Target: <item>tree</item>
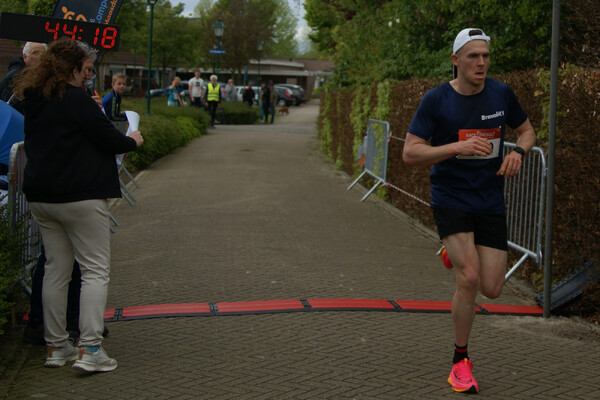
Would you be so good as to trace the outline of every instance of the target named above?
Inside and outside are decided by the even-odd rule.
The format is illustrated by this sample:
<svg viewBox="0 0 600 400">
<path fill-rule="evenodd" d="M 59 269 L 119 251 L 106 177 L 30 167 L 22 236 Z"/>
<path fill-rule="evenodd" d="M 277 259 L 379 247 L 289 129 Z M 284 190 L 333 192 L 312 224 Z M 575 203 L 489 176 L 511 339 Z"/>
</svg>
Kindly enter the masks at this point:
<svg viewBox="0 0 600 400">
<path fill-rule="evenodd" d="M 336 12 L 336 9 L 331 2 L 320 0 L 306 0 L 304 7 L 306 12 L 305 17 L 309 26 L 313 29 L 309 37 L 317 46 L 320 51 L 330 55 L 334 55 L 336 44 L 333 38 L 333 32 L 343 21 L 342 15 Z"/>
<path fill-rule="evenodd" d="M 598 21 L 600 21 L 600 3 L 595 0 L 563 0 L 562 4 L 560 33 L 561 31 L 561 50 L 560 48 L 561 59 L 567 62 L 574 63 L 582 66 L 597 67 L 600 59 L 600 31 L 598 28 Z"/>
<path fill-rule="evenodd" d="M 120 48 L 136 54 L 143 54 L 147 53 L 147 46 L 149 22 L 149 17 L 146 11 L 147 3 L 145 0 L 128 0 L 122 2 L 115 24 L 121 26 L 121 35 Z"/>
<path fill-rule="evenodd" d="M 55 5 L 56 1 L 54 0 L 29 0 L 29 12 L 35 15 L 44 16 L 51 16 L 54 10 Z"/>
<path fill-rule="evenodd" d="M 196 44 L 197 38 L 194 34 L 194 28 L 189 19 L 180 15 L 185 6 L 181 3 L 173 7 L 168 0 L 160 0 L 154 8 L 153 41 L 153 60 L 156 60 L 162 67 L 162 74 L 164 86 L 168 84 L 167 80 L 166 71 L 167 67 L 172 67 L 176 68 L 192 62 L 191 57 L 192 46 Z"/>
<path fill-rule="evenodd" d="M 412 77 L 426 77 L 449 78 L 451 71 L 450 56 L 454 36 L 465 27 L 479 27 L 492 37 L 491 45 L 492 55 L 491 74 L 548 64 L 549 59 L 551 20 L 551 3 L 546 0 L 527 0 L 502 2 L 498 0 L 424 0 L 417 2 L 394 0 L 305 0 L 306 18 L 313 31 L 310 37 L 323 51 L 328 51 L 336 63 L 337 69 L 335 80 L 341 86 L 360 84 L 387 79 L 406 79 Z M 378 68 L 371 68 L 375 62 Z"/>
<path fill-rule="evenodd" d="M 298 44 L 295 38 L 297 21 L 293 14 L 286 0 L 278 0 L 275 10 L 275 21 L 276 21 L 273 32 L 273 39 L 269 49 L 269 55 L 275 57 L 295 57 L 298 53 Z"/>
<path fill-rule="evenodd" d="M 148 26 L 149 17 L 146 12 L 147 4 L 146 0 L 128 0 L 122 2 L 120 9 L 114 24 L 121 27 L 120 51 L 128 51 L 133 54 L 135 60 L 140 55 L 147 56 Z M 115 54 L 114 52 L 98 52 L 97 64 L 101 64 L 113 58 Z M 100 79 L 96 80 L 96 87 L 103 87 L 104 82 Z"/>
<path fill-rule="evenodd" d="M 214 6 L 215 0 L 199 0 L 194 10 L 194 15 L 195 17 L 206 18 L 209 14 L 212 7 Z"/>
<path fill-rule="evenodd" d="M 3 12 L 18 13 L 23 14 L 27 14 L 29 6 L 28 4 L 28 0 L 0 0 L 0 9 Z"/>
<path fill-rule="evenodd" d="M 263 53 L 267 53 L 273 48 L 273 40 L 277 18 L 276 10 L 281 0 L 219 0 L 207 13 L 205 18 L 201 18 L 198 22 L 200 37 L 207 39 L 200 41 L 197 49 L 199 58 L 204 66 L 210 66 L 215 58 L 209 52 L 217 44 L 213 29 L 213 24 L 220 19 L 225 25 L 222 47 L 227 53 L 220 56 L 220 62 L 224 69 L 230 69 L 236 73 L 239 82 L 243 67 L 249 63 L 250 59 L 256 57 L 258 53 L 257 47 L 260 39 L 264 42 Z"/>
</svg>

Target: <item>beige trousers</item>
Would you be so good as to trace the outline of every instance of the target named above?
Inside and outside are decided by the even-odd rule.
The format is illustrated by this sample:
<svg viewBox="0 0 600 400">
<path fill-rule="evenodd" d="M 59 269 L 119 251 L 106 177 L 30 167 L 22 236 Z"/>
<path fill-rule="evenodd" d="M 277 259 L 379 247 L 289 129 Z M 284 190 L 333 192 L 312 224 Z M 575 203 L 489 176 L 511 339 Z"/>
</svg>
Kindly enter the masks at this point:
<svg viewBox="0 0 600 400">
<path fill-rule="evenodd" d="M 45 339 L 48 345 L 54 347 L 62 347 L 66 345 L 68 334 L 66 330 L 66 313 L 69 283 L 75 258 L 80 264 L 82 278 L 79 325 L 80 333 L 79 346 L 98 346 L 102 344 L 103 321 L 108 289 L 110 264 L 110 227 L 107 199 L 89 200 L 67 203 L 46 203 L 34 202 L 29 204 L 34 217 L 39 224 L 47 258 L 42 293 Z"/>
</svg>

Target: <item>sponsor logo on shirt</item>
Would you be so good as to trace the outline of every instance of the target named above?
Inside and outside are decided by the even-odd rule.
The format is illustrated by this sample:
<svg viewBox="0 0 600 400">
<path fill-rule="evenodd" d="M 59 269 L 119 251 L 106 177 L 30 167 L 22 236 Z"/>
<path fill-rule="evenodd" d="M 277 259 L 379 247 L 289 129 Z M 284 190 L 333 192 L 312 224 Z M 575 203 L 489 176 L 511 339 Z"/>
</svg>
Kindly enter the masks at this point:
<svg viewBox="0 0 600 400">
<path fill-rule="evenodd" d="M 505 113 L 504 111 L 497 111 L 493 114 L 487 115 L 481 115 L 481 120 L 488 120 L 500 117 L 503 117 Z"/>
</svg>

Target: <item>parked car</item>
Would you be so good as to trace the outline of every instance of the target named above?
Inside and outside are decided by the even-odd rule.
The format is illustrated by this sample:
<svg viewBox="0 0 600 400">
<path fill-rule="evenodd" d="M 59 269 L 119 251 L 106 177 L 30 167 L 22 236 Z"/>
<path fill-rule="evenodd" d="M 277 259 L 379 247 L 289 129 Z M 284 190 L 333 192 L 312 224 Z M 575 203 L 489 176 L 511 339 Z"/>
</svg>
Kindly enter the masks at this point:
<svg viewBox="0 0 600 400">
<path fill-rule="evenodd" d="M 151 89 L 150 92 L 150 96 L 153 97 L 165 96 L 166 94 L 166 89 L 168 88 L 158 88 L 156 89 Z"/>
<path fill-rule="evenodd" d="M 295 100 L 291 92 L 291 90 L 283 86 L 279 85 L 274 85 L 274 89 L 276 90 L 278 97 L 277 105 L 280 106 L 284 106 L 284 105 L 289 107 L 295 103 Z"/>
<path fill-rule="evenodd" d="M 183 94 L 184 98 L 188 98 L 189 100 L 189 81 L 187 80 L 183 81 L 181 81 L 181 86 L 183 89 L 182 96 Z"/>
<path fill-rule="evenodd" d="M 298 106 L 302 103 L 306 101 L 305 98 L 305 92 L 303 88 L 301 86 L 293 84 L 279 84 L 279 86 L 282 86 L 290 90 L 291 90 L 292 94 L 295 100 L 295 105 Z"/>
</svg>

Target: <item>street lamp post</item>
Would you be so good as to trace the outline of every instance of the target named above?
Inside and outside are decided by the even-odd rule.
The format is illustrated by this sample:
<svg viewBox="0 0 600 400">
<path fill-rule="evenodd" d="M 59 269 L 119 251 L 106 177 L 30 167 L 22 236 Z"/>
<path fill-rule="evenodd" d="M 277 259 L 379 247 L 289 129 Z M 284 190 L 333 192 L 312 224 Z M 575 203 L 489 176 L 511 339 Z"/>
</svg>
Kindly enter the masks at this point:
<svg viewBox="0 0 600 400">
<path fill-rule="evenodd" d="M 259 39 L 257 44 L 258 56 L 258 80 L 257 84 L 258 88 L 257 90 L 258 102 L 260 116 L 264 115 L 263 114 L 263 111 L 261 95 L 260 94 L 261 90 L 261 86 L 260 65 L 260 57 L 264 42 L 263 41 Z"/>
<path fill-rule="evenodd" d="M 258 42 L 257 46 L 258 54 L 258 81 L 259 91 L 260 89 L 260 83 L 261 79 L 260 72 L 260 63 L 261 53 L 263 46 L 263 41 L 259 39 Z"/>
<path fill-rule="evenodd" d="M 154 7 L 158 0 L 147 0 L 147 2 L 150 7 L 150 14 L 149 37 L 148 59 L 147 94 L 147 115 L 150 115 L 150 107 L 151 97 L 150 93 L 151 89 L 151 70 L 152 60 L 151 62 L 152 54 L 152 47 L 153 25 L 153 13 Z"/>
<path fill-rule="evenodd" d="M 217 40 L 217 46 L 216 50 L 221 50 L 221 38 L 222 38 L 225 25 L 221 22 L 221 20 L 216 21 L 213 26 L 214 30 L 214 33 Z M 216 57 L 216 64 L 215 75 L 219 74 L 218 73 L 219 67 L 219 52 L 217 52 Z"/>
</svg>

